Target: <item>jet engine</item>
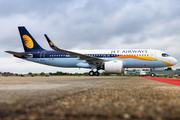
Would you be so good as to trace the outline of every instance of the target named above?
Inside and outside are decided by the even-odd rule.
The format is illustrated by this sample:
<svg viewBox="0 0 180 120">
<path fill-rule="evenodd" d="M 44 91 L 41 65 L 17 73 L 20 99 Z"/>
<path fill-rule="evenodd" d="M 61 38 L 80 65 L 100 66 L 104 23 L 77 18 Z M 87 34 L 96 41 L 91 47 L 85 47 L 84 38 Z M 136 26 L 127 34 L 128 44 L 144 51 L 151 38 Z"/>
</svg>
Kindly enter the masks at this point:
<svg viewBox="0 0 180 120">
<path fill-rule="evenodd" d="M 110 73 L 119 74 L 123 74 L 124 73 L 123 62 L 124 61 L 109 61 L 104 63 L 104 67 L 105 73 Z"/>
</svg>

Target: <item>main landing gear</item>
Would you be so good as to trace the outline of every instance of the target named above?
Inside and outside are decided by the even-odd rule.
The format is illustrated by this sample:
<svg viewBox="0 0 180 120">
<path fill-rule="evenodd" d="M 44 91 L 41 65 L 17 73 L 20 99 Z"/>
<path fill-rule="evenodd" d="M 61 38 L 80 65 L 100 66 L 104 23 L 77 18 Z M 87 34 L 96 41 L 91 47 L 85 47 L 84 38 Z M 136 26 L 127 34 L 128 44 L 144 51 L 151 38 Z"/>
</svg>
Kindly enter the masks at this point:
<svg viewBox="0 0 180 120">
<path fill-rule="evenodd" d="M 90 71 L 89 74 L 89 76 L 95 76 L 93 75 L 98 76 L 99 76 L 99 72 L 98 71 L 94 72 L 95 71 Z"/>
</svg>

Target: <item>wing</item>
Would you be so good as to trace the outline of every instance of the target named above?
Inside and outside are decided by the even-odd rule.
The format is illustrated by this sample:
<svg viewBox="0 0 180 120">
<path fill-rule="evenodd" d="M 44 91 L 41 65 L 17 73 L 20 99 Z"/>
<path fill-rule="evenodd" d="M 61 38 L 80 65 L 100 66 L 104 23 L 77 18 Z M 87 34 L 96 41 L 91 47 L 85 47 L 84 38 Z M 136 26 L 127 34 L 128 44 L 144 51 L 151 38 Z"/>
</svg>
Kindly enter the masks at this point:
<svg viewBox="0 0 180 120">
<path fill-rule="evenodd" d="M 30 58 L 34 55 L 30 54 L 27 54 L 21 53 L 10 51 L 4 51 L 11 54 L 12 54 L 17 57 L 24 58 Z"/>
<path fill-rule="evenodd" d="M 95 57 L 90 56 L 79 53 L 74 52 L 66 50 L 61 49 L 59 48 L 54 44 L 53 43 L 45 33 L 45 36 L 51 48 L 56 51 L 62 52 L 70 55 L 68 56 L 71 57 L 79 57 L 78 61 L 79 60 L 86 60 L 86 62 L 96 64 L 102 64 L 105 60 L 106 62 L 106 60 Z"/>
</svg>

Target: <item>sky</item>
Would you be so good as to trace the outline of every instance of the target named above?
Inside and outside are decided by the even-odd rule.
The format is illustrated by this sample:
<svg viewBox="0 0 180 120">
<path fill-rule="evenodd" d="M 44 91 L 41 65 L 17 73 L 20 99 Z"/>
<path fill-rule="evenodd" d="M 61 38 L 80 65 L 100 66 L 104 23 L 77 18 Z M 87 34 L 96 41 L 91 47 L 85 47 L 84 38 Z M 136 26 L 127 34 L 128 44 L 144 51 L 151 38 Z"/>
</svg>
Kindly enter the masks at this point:
<svg viewBox="0 0 180 120">
<path fill-rule="evenodd" d="M 24 73 L 33 72 L 54 72 L 59 71 L 75 73 L 76 72 L 88 72 L 90 69 L 74 69 L 48 66 L 19 59 L 14 57 L 10 54 L 3 52 L 6 51 L 10 51 L 23 52 L 23 48 L 17 26 L 25 26 L 31 34 L 44 49 L 51 50 L 43 34 L 47 34 L 54 43 L 60 48 L 68 50 L 69 49 L 73 50 L 94 49 L 146 49 L 156 49 L 165 51 L 170 55 L 174 57 L 179 61 L 180 61 L 180 4 L 180 0 L 52 0 L 54 1 L 46 0 L 0 0 L 0 71 L 3 72 Z M 180 68 L 180 62 L 179 62 L 174 66 L 172 67 L 173 69 Z"/>
</svg>

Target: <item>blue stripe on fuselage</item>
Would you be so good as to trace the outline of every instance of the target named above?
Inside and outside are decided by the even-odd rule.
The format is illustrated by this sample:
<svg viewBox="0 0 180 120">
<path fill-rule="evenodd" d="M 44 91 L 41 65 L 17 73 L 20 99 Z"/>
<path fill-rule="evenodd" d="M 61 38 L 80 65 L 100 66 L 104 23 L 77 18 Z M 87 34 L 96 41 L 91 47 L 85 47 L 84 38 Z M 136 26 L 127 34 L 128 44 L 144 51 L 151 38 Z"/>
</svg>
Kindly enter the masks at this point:
<svg viewBox="0 0 180 120">
<path fill-rule="evenodd" d="M 47 65 L 61 67 L 80 67 L 76 64 L 80 63 L 81 63 L 81 64 L 85 62 L 85 60 L 76 60 L 79 58 L 25 58 L 25 60 L 31 61 Z M 109 58 L 103 58 L 101 59 L 112 60 L 119 60 L 123 61 L 123 67 L 126 68 L 130 68 L 128 67 L 135 68 L 147 68 L 164 67 L 168 67 L 165 64 L 160 61 L 148 61 L 132 59 L 125 59 Z M 86 64 L 87 67 L 84 68 L 91 68 L 91 65 L 87 66 Z"/>
</svg>

